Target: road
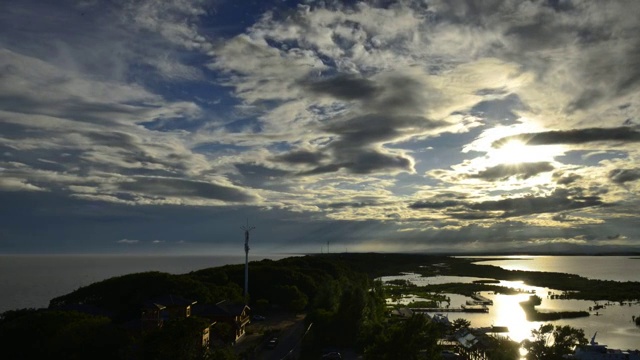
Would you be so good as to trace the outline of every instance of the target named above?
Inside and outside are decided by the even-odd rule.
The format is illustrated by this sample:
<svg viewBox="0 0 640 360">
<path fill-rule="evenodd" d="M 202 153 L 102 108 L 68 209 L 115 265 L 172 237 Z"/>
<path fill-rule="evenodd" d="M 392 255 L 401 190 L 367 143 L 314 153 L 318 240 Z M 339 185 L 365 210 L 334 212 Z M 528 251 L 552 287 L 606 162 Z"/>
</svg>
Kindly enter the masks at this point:
<svg viewBox="0 0 640 360">
<path fill-rule="evenodd" d="M 298 321 L 292 326 L 285 329 L 278 334 L 279 341 L 277 345 L 274 349 L 268 349 L 264 347 L 257 357 L 258 360 L 279 360 L 284 359 L 289 356 L 293 359 L 297 359 L 300 349 L 300 342 L 305 330 L 304 321 Z"/>
<path fill-rule="evenodd" d="M 286 312 L 268 313 L 265 321 L 253 321 L 247 328 L 247 335 L 240 339 L 235 347 L 236 353 L 241 354 L 248 355 L 250 360 L 280 360 L 298 345 L 304 331 L 304 315 L 297 315 Z M 267 349 L 266 345 L 270 337 L 264 337 L 264 333 L 270 333 L 280 339 L 277 345 L 274 349 Z"/>
</svg>

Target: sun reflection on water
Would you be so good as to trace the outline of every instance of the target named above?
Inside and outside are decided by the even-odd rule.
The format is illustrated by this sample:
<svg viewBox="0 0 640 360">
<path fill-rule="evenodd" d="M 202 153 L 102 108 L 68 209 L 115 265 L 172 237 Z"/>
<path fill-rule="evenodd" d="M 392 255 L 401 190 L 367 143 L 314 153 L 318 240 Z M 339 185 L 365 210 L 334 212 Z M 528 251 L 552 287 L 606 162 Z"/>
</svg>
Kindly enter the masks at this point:
<svg viewBox="0 0 640 360">
<path fill-rule="evenodd" d="M 514 295 L 498 294 L 491 292 L 481 292 L 483 296 L 493 300 L 488 313 L 465 313 L 447 312 L 443 314 L 451 319 L 462 318 L 469 320 L 473 327 L 505 326 L 509 329 L 509 333 L 497 335 L 507 336 L 512 340 L 518 342 L 531 337 L 531 331 L 540 327 L 544 322 L 527 321 L 525 313 L 519 303 L 527 300 L 532 293 L 541 297 L 543 303 L 535 308 L 542 312 L 588 310 L 597 302 L 582 300 L 556 299 L 548 297 L 551 294 L 557 294 L 562 291 L 547 288 L 531 286 L 519 281 L 512 281 L 500 280 L 497 285 L 506 288 L 518 290 L 522 292 Z M 555 325 L 567 325 L 582 329 L 591 336 L 597 330 L 600 342 L 608 345 L 612 348 L 637 348 L 640 341 L 640 327 L 636 327 L 631 320 L 631 316 L 640 313 L 640 302 L 626 305 L 612 304 L 599 311 L 599 315 L 595 315 L 595 311 L 589 311 L 591 316 L 573 319 L 564 319 L 550 322 Z M 452 283 L 470 283 L 481 278 L 468 277 L 446 276 L 424 277 L 414 273 L 406 273 L 400 276 L 384 277 L 380 280 L 386 281 L 397 279 L 407 280 L 419 286 L 431 284 Z M 451 301 L 440 305 L 454 308 L 458 308 L 472 299 L 464 295 L 444 293 Z M 425 300 L 415 295 L 406 294 L 395 301 L 388 300 L 388 304 L 397 304 L 410 305 L 411 301 Z"/>
<path fill-rule="evenodd" d="M 492 297 L 494 302 L 491 311 L 493 314 L 495 325 L 508 327 L 509 331 L 508 336 L 513 340 L 519 342 L 531 336 L 532 323 L 526 320 L 526 316 L 519 303 L 525 301 L 529 298 L 529 294 L 507 295 L 498 294 Z"/>
</svg>

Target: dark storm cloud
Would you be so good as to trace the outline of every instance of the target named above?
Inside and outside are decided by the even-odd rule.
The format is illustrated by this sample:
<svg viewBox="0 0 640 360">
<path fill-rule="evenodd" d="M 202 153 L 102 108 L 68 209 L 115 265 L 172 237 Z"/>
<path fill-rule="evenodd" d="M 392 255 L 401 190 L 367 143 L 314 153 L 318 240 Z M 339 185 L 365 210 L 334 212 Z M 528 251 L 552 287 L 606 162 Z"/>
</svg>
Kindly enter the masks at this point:
<svg viewBox="0 0 640 360">
<path fill-rule="evenodd" d="M 334 163 L 336 164 L 332 164 L 320 166 L 308 171 L 301 172 L 299 175 L 317 175 L 336 172 L 343 168 L 346 168 L 353 164 L 347 163 Z"/>
<path fill-rule="evenodd" d="M 408 156 L 398 152 L 387 151 L 382 145 L 402 138 L 425 133 L 450 125 L 443 121 L 437 121 L 421 116 L 428 110 L 430 102 L 434 101 L 417 74 L 399 73 L 381 75 L 367 79 L 349 75 L 340 75 L 324 80 L 305 83 L 301 86 L 313 95 L 328 95 L 338 100 L 349 101 L 356 105 L 357 110 L 345 116 L 337 116 L 321 127 L 321 130 L 332 135 L 334 140 L 319 150 L 331 158 L 319 158 L 317 153 L 297 152 L 278 157 L 276 161 L 314 165 L 313 169 L 300 172 L 299 175 L 314 175 L 335 172 L 342 169 L 355 174 L 371 174 L 387 170 L 412 172 L 414 160 Z"/>
<path fill-rule="evenodd" d="M 509 217 L 527 215 L 541 213 L 552 213 L 589 207 L 604 205 L 599 196 L 572 196 L 569 192 L 559 189 L 549 196 L 543 197 L 530 196 L 526 197 L 506 199 L 470 204 L 469 208 L 474 210 L 489 211 L 503 211 L 502 217 Z"/>
<path fill-rule="evenodd" d="M 334 148 L 344 149 L 365 147 L 368 145 L 393 140 L 402 135 L 434 129 L 448 125 L 441 121 L 433 121 L 421 116 L 398 115 L 379 113 L 373 113 L 337 121 L 325 127 L 323 130 L 341 136 L 338 140 L 332 143 Z"/>
<path fill-rule="evenodd" d="M 505 180 L 514 175 L 517 179 L 527 179 L 540 173 L 552 171 L 555 168 L 548 162 L 537 162 L 535 163 L 505 164 L 496 165 L 496 166 L 488 168 L 476 174 L 469 175 L 468 177 L 480 179 L 488 181 L 501 180 Z"/>
<path fill-rule="evenodd" d="M 561 172 L 559 172 L 553 174 L 553 179 L 557 181 L 555 182 L 559 185 L 568 185 L 582 178 L 580 175 L 571 173 L 572 174 L 565 174 Z"/>
<path fill-rule="evenodd" d="M 283 162 L 293 164 L 310 164 L 312 165 L 317 164 L 327 157 L 327 155 L 322 153 L 315 152 L 303 150 L 297 150 L 299 151 L 294 151 L 281 155 L 274 157 L 273 160 L 277 162 Z"/>
<path fill-rule="evenodd" d="M 410 170 L 412 165 L 412 161 L 405 157 L 397 155 L 391 155 L 373 151 L 365 152 L 359 153 L 355 159 L 355 162 L 348 167 L 350 171 L 356 174 L 367 174 L 386 169 Z"/>
<path fill-rule="evenodd" d="M 411 114 L 420 113 L 429 106 L 432 101 L 428 99 L 429 94 L 429 90 L 436 92 L 432 89 L 425 88 L 425 84 L 421 83 L 418 79 L 412 76 L 403 74 L 395 74 L 379 80 L 384 86 L 380 92 L 374 97 L 364 103 L 367 108 L 374 109 L 379 113 L 396 114 Z"/>
<path fill-rule="evenodd" d="M 640 169 L 617 169 L 609 172 L 609 179 L 615 183 L 619 184 L 623 184 L 627 182 L 639 180 L 640 178 Z"/>
<path fill-rule="evenodd" d="M 412 209 L 444 209 L 464 205 L 465 203 L 460 201 L 454 200 L 447 200 L 443 201 L 420 201 L 412 203 L 409 207 Z"/>
<path fill-rule="evenodd" d="M 88 131 L 81 134 L 90 139 L 93 145 L 100 145 L 117 147 L 125 149 L 134 150 L 139 150 L 139 139 L 133 135 L 118 131 L 105 132 L 91 131 Z"/>
<path fill-rule="evenodd" d="M 138 192 L 158 196 L 182 197 L 195 198 L 212 199 L 230 202 L 250 202 L 256 200 L 255 197 L 244 191 L 237 188 L 198 181 L 170 178 L 142 177 L 137 177 L 133 181 L 119 184 L 120 189 L 126 191 Z"/>
<path fill-rule="evenodd" d="M 355 201 L 353 202 L 341 202 L 331 203 L 326 206 L 327 207 L 332 209 L 353 208 L 366 208 L 380 206 L 384 205 L 384 204 L 376 202 L 377 201 Z"/>
<path fill-rule="evenodd" d="M 448 209 L 452 211 L 446 213 L 454 218 L 463 219 L 477 219 L 497 217 L 506 218 L 542 213 L 551 213 L 605 205 L 599 196 L 584 196 L 577 190 L 570 191 L 558 189 L 549 196 L 530 196 L 478 202 L 446 201 L 439 202 L 427 201 L 421 201 L 413 203 L 409 207 L 413 209 Z"/>
<path fill-rule="evenodd" d="M 345 168 L 349 173 L 360 174 L 369 174 L 386 170 L 411 171 L 413 163 L 411 159 L 398 155 L 387 154 L 372 150 L 367 152 L 361 151 L 352 155 L 353 161 L 349 162 L 328 164 L 328 165 L 319 166 L 311 170 L 299 173 L 299 175 L 316 175 L 335 172 Z"/>
<path fill-rule="evenodd" d="M 577 144 L 582 144 L 592 142 L 604 141 L 627 142 L 640 142 L 640 132 L 634 128 L 630 127 L 618 127 L 616 128 L 593 128 L 559 131 L 552 131 L 536 133 L 525 133 L 506 137 L 496 141 L 491 145 L 494 147 L 499 147 L 513 140 L 521 141 L 529 145 Z"/>
<path fill-rule="evenodd" d="M 304 85 L 307 89 L 313 93 L 329 95 L 337 99 L 346 100 L 350 100 L 367 99 L 373 97 L 379 90 L 375 82 L 370 80 L 349 75 L 340 75 L 325 80 L 315 81 L 308 84 Z"/>
</svg>

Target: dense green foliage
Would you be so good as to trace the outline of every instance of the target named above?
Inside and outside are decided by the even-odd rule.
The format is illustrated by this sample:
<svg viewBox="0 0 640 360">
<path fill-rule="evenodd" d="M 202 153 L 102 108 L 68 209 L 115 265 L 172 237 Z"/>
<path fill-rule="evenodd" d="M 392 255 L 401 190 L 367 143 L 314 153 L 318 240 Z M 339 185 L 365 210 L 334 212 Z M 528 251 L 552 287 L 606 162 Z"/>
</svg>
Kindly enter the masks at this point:
<svg viewBox="0 0 640 360">
<path fill-rule="evenodd" d="M 324 284 L 314 302 L 308 317 L 308 321 L 313 324 L 313 333 L 316 339 L 315 346 L 320 347 L 329 345 L 334 346 L 357 346 L 361 348 L 379 328 L 384 316 L 384 296 L 380 282 L 373 284 L 363 277 L 354 281 L 342 279 Z"/>
<path fill-rule="evenodd" d="M 487 349 L 486 354 L 489 360 L 515 360 L 520 359 L 520 344 L 508 338 L 498 337 L 486 337 L 485 340 L 487 343 Z"/>
<path fill-rule="evenodd" d="M 405 359 L 409 360 L 426 359 L 439 359 L 441 350 L 437 343 L 438 339 L 443 335 L 443 329 L 436 324 L 427 320 L 423 315 L 415 315 L 405 321 L 400 321 L 391 323 L 386 326 L 384 331 L 378 332 L 365 351 L 365 355 L 367 359 L 376 360 L 388 360 Z"/>
<path fill-rule="evenodd" d="M 191 317 L 190 318 L 178 319 L 167 322 L 162 329 L 157 329 L 145 335 L 142 342 L 140 358 L 144 359 L 165 360 L 172 360 L 176 359 L 189 360 L 198 360 L 211 358 L 209 352 L 202 345 L 202 330 L 210 324 L 206 320 Z"/>
<path fill-rule="evenodd" d="M 587 340 L 582 329 L 576 329 L 569 326 L 555 326 L 551 324 L 544 324 L 538 329 L 532 331 L 533 340 L 525 340 L 523 347 L 528 352 L 527 356 L 527 360 L 562 360 L 564 355 L 572 354 L 573 350 L 576 345 L 583 345 L 587 343 Z"/>
<path fill-rule="evenodd" d="M 123 330 L 113 325 L 108 318 L 82 314 L 77 312 L 69 311 L 23 310 L 3 314 L 3 318 L 0 322 L 0 340 L 2 347 L 3 358 L 10 359 L 87 359 L 114 359 L 123 358 L 129 345 L 128 339 Z"/>
<path fill-rule="evenodd" d="M 239 285 L 228 281 L 222 284 L 216 283 L 208 283 L 188 275 L 174 275 L 158 272 L 146 272 L 115 277 L 80 288 L 69 294 L 50 300 L 50 307 L 54 307 L 77 304 L 92 305 L 113 312 L 117 321 L 126 321 L 138 317 L 142 306 L 145 302 L 156 297 L 171 294 L 175 294 L 204 303 L 218 301 L 223 299 L 240 300 L 242 291 Z"/>
<path fill-rule="evenodd" d="M 322 284 L 341 278 L 351 278 L 355 273 L 339 260 L 326 257 L 305 256 L 286 258 L 278 261 L 266 260 L 250 263 L 249 271 L 250 287 L 250 305 L 258 304 L 259 307 L 268 304 L 296 311 L 301 311 L 307 307 L 309 300 L 314 298 Z M 221 267 L 200 270 L 187 274 L 192 278 L 201 282 L 221 286 L 229 282 L 241 286 L 244 281 L 244 267 L 237 265 L 230 265 Z"/>
</svg>

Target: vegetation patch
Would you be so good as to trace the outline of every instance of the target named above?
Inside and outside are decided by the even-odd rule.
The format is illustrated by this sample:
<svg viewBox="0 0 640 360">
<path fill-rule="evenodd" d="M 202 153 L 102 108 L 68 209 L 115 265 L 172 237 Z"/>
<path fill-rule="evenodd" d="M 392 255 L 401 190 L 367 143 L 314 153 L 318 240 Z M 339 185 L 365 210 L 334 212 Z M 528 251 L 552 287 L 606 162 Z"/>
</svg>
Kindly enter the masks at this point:
<svg viewBox="0 0 640 360">
<path fill-rule="evenodd" d="M 589 313 L 585 311 L 573 311 L 551 312 L 540 312 L 535 309 L 535 307 L 541 304 L 541 298 L 535 295 L 531 295 L 527 301 L 519 302 L 524 311 L 526 315 L 527 321 L 552 321 L 562 319 L 585 317 L 589 316 Z"/>
</svg>

